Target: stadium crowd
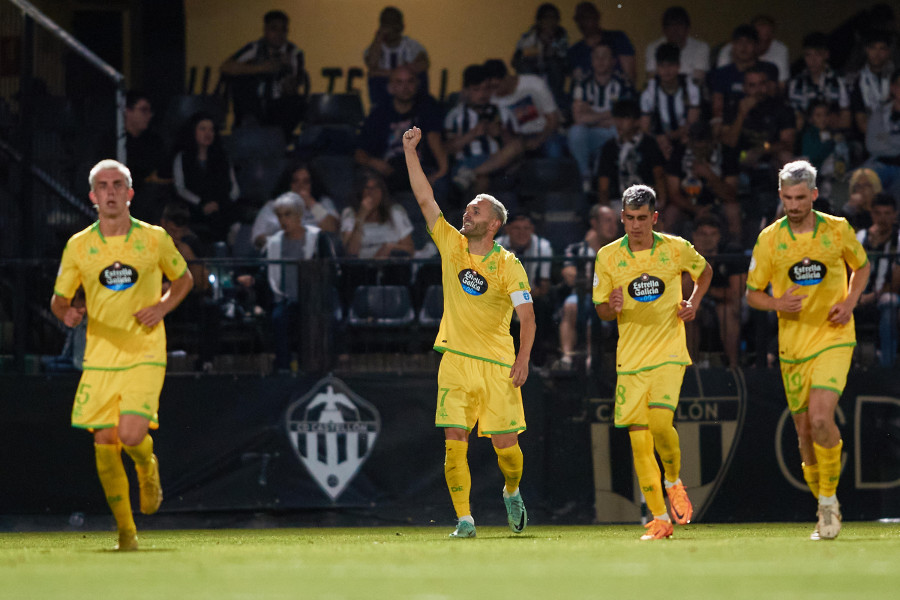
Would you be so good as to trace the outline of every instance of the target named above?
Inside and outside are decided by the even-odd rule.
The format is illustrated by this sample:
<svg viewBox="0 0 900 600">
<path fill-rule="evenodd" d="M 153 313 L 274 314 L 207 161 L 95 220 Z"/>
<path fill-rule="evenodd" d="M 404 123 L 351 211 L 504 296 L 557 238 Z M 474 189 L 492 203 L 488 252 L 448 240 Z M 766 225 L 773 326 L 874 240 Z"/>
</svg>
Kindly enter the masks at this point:
<svg viewBox="0 0 900 600">
<path fill-rule="evenodd" d="M 289 17 L 278 10 L 264 14 L 263 37 L 242 47 L 220 67 L 236 117 L 229 136 L 220 135 L 225 115 L 206 110 L 189 116 L 178 138 L 162 139 L 151 126 L 153 110 L 148 93 L 130 91 L 125 112 L 129 166 L 135 178 L 135 216 L 167 227 L 186 257 L 296 260 L 338 257 L 383 260 L 383 267 L 348 263 L 334 272 L 333 331 L 340 333 L 359 284 L 406 285 L 418 310 L 429 287 L 441 280 L 426 266 L 395 260 L 436 256 L 410 189 L 401 136 L 412 125 L 424 132 L 418 155 L 447 220 L 457 224 L 472 195 L 485 192 L 500 198 L 513 213 L 499 242 L 525 261 L 534 294 L 539 335 L 533 355 L 536 366 L 564 372 L 585 359 L 589 345 L 615 337 L 615 327 L 597 320 L 589 300 L 593 258 L 600 247 L 621 235 L 621 192 L 640 182 L 656 189 L 659 201 L 659 230 L 689 238 L 714 267 L 713 285 L 687 335 L 694 361 L 739 366 L 752 348 L 757 364 L 775 363 L 775 319 L 747 307 L 743 297 L 750 251 L 761 229 L 783 214 L 777 194 L 777 173 L 785 163 L 803 157 L 818 169 L 816 210 L 847 217 L 867 251 L 880 256 L 856 313 L 858 323 L 878 335 L 877 360 L 890 367 L 897 359 L 899 270 L 897 203 L 900 199 L 900 52 L 896 17 L 890 7 L 878 4 L 832 32 L 808 31 L 796 57 L 777 39 L 778 23 L 764 14 L 734 28 L 730 40 L 699 40 L 691 34 L 691 15 L 677 5 L 660 14 L 661 36 L 647 47 L 645 65 L 638 65 L 627 32 L 603 29 L 600 11 L 593 2 L 581 2 L 570 17 L 579 36 L 570 36 L 567 19 L 553 3 L 542 4 L 507 59 L 491 57 L 465 68 L 459 90 L 440 102 L 428 94 L 428 43 L 405 36 L 403 13 L 391 6 L 382 10 L 373 42 L 364 49 L 370 110 L 364 115 L 361 103 L 327 118 L 321 116 L 321 94 L 309 94 L 303 51 L 289 40 Z M 270 315 L 277 337 L 277 367 L 291 368 L 291 328 L 304 296 L 297 271 L 284 264 L 266 269 L 240 268 L 228 274 L 229 294 L 207 272 L 195 272 L 194 299 L 178 310 L 199 310 L 212 332 L 216 321 L 240 315 Z M 590 323 L 593 335 L 578 335 Z M 209 348 L 200 362 L 209 366 Z"/>
</svg>

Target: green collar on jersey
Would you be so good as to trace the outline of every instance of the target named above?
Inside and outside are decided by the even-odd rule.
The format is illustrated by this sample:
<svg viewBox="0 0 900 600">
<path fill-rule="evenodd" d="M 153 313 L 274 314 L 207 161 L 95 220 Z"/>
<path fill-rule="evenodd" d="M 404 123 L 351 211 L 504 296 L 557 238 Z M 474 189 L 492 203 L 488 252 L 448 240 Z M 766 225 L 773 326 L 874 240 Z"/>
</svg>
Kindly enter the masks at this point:
<svg viewBox="0 0 900 600">
<path fill-rule="evenodd" d="M 825 219 L 819 211 L 813 210 L 811 211 L 815 216 L 815 221 L 814 228 L 812 233 L 812 237 L 815 238 L 820 224 L 825 222 Z M 783 228 L 787 228 L 792 240 L 797 240 L 790 226 L 789 219 L 785 216 L 782 220 L 781 227 Z"/>
<path fill-rule="evenodd" d="M 653 242 L 651 246 L 650 251 L 651 255 L 654 253 L 657 243 L 662 241 L 662 237 L 655 231 L 652 231 L 653 238 Z M 630 256 L 634 257 L 634 254 L 630 248 L 628 240 L 628 236 L 627 234 L 623 236 L 620 246 L 624 246 L 630 255 Z"/>
<path fill-rule="evenodd" d="M 481 262 L 486 261 L 493 253 L 502 251 L 502 247 L 494 239 L 492 249 L 483 257 Z M 467 244 L 467 251 L 470 255 L 475 256 L 479 256 L 477 255 L 471 254 Z"/>
<path fill-rule="evenodd" d="M 140 228 L 141 226 L 139 221 L 133 217 L 129 216 L 130 221 L 130 225 L 129 230 L 125 237 L 125 241 L 127 242 L 132 232 L 136 228 Z M 92 225 L 91 230 L 96 232 L 99 236 L 104 244 L 106 243 L 106 240 L 99 228 L 99 219 Z"/>
</svg>

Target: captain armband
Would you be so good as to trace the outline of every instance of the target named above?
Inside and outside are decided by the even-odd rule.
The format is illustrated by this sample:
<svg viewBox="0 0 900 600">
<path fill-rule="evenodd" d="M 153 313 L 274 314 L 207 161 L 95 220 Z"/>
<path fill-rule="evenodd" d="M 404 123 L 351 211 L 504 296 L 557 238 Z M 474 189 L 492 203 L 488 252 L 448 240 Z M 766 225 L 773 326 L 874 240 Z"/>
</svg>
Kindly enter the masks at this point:
<svg viewBox="0 0 900 600">
<path fill-rule="evenodd" d="M 514 307 L 527 303 L 532 303 L 533 299 L 530 291 L 524 290 L 519 291 L 515 291 L 510 294 L 510 298 Z"/>
</svg>

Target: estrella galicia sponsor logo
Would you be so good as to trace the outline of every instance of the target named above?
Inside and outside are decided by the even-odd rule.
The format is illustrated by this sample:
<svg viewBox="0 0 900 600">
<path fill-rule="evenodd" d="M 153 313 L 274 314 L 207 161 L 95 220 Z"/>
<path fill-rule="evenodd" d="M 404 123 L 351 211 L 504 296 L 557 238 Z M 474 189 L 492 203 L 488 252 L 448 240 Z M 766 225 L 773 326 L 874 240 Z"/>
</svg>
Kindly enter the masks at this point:
<svg viewBox="0 0 900 600">
<path fill-rule="evenodd" d="M 816 285 L 822 282 L 827 272 L 827 268 L 823 263 L 804 257 L 800 262 L 796 263 L 789 268 L 788 277 L 795 283 L 802 286 Z"/>
<path fill-rule="evenodd" d="M 639 302 L 651 302 L 661 297 L 665 290 L 665 285 L 662 280 L 646 273 L 643 274 L 628 284 L 628 291 L 630 296 Z"/>
<path fill-rule="evenodd" d="M 466 269 L 459 272 L 458 277 L 461 283 L 463 289 L 467 294 L 478 296 L 484 294 L 488 288 L 488 284 L 485 278 L 475 271 L 471 269 Z"/>
<path fill-rule="evenodd" d="M 99 277 L 100 283 L 105 287 L 114 291 L 120 291 L 125 290 L 133 286 L 138 281 L 138 273 L 137 269 L 129 265 L 117 261 L 102 270 Z"/>
<path fill-rule="evenodd" d="M 304 396 L 288 405 L 285 418 L 286 432 L 297 457 L 323 491 L 334 501 L 340 496 L 370 455 L 380 432 L 380 415 L 373 405 L 354 392 L 342 381 L 330 375 L 317 382 Z"/>
</svg>

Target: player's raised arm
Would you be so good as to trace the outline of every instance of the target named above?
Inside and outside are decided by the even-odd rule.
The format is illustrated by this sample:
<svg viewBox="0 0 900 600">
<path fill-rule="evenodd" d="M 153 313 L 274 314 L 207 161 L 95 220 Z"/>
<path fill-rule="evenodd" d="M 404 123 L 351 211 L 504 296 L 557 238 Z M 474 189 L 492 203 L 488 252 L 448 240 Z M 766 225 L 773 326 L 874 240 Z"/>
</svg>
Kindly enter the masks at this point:
<svg viewBox="0 0 900 600">
<path fill-rule="evenodd" d="M 403 146 L 412 190 L 425 219 L 429 230 L 433 229 L 441 211 L 434 198 L 433 191 L 421 166 L 417 153 L 416 148 L 422 137 L 422 131 L 417 127 L 413 127 L 405 132 L 403 136 Z"/>
</svg>

